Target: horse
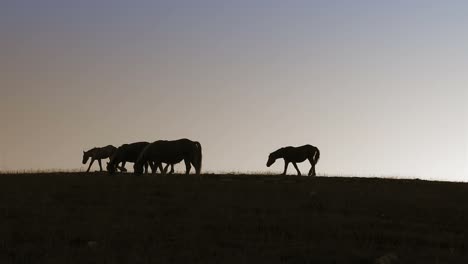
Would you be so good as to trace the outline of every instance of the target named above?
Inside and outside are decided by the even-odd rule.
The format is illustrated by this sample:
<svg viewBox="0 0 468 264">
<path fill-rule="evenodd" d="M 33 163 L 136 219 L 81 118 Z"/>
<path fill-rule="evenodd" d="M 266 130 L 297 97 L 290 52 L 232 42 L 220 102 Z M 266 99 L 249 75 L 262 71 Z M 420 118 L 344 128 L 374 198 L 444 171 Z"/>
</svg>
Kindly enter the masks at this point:
<svg viewBox="0 0 468 264">
<path fill-rule="evenodd" d="M 146 147 L 151 143 L 147 142 L 135 142 L 137 143 L 125 144 L 121 145 L 114 153 L 111 157 L 109 162 L 107 164 L 107 171 L 111 174 L 115 173 L 118 163 L 122 163 L 120 170 L 122 171 L 126 171 L 125 166 L 126 162 L 136 162 L 140 154 L 144 149 Z M 151 166 L 153 172 L 156 173 L 156 167 L 151 163 L 145 163 L 144 165 L 145 173 L 149 172 L 148 171 L 148 166 Z M 173 164 L 171 164 L 172 167 L 171 172 L 175 171 L 174 170 Z M 167 170 L 168 164 L 165 169 Z"/>
<path fill-rule="evenodd" d="M 286 175 L 287 170 L 289 163 L 292 163 L 297 171 L 299 177 L 301 173 L 296 163 L 305 161 L 307 158 L 311 164 L 311 168 L 307 176 L 316 176 L 315 167 L 320 157 L 320 152 L 318 148 L 309 144 L 298 147 L 289 146 L 279 149 L 271 153 L 269 156 L 266 166 L 269 167 L 277 160 L 275 159 L 284 158 L 285 164 L 284 171 L 282 175 Z"/>
<path fill-rule="evenodd" d="M 82 164 L 86 164 L 89 158 L 91 158 L 91 161 L 87 170 L 87 172 L 89 172 L 91 167 L 95 160 L 97 160 L 99 164 L 100 169 L 101 173 L 103 171 L 102 167 L 101 160 L 102 159 L 110 158 L 116 150 L 117 148 L 111 145 L 108 145 L 104 147 L 96 147 L 91 149 L 87 151 L 83 151 L 83 157 Z"/>
<path fill-rule="evenodd" d="M 160 169 L 163 175 L 166 169 L 162 170 L 162 163 L 171 164 L 175 164 L 184 160 L 186 168 L 186 175 L 188 175 L 191 169 L 191 163 L 194 167 L 198 176 L 201 172 L 202 160 L 202 148 L 199 142 L 188 140 L 190 139 L 182 139 L 170 141 L 162 140 L 156 141 L 148 145 L 142 152 L 134 164 L 134 172 L 137 174 L 141 174 L 143 170 L 143 165 L 147 162 L 154 162 L 154 164 L 159 166 Z"/>
</svg>

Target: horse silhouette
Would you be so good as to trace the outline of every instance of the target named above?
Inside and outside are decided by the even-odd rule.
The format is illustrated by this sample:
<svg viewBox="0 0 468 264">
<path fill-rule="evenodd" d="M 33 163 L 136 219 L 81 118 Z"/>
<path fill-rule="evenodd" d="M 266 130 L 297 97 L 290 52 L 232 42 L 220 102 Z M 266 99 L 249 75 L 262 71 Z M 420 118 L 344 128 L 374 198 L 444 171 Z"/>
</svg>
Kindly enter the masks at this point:
<svg viewBox="0 0 468 264">
<path fill-rule="evenodd" d="M 191 163 L 194 167 L 197 175 L 201 173 L 202 159 L 202 148 L 200 143 L 198 142 L 187 139 L 181 139 L 170 141 L 162 140 L 156 141 L 148 145 L 141 153 L 134 165 L 134 172 L 140 175 L 143 171 L 143 165 L 148 162 L 153 162 L 161 171 L 164 175 L 165 171 L 162 167 L 162 163 L 171 164 L 175 164 L 184 160 L 186 168 L 186 174 L 189 174 L 191 167 Z"/>
<path fill-rule="evenodd" d="M 278 149 L 270 154 L 266 165 L 269 167 L 279 158 L 283 158 L 285 162 L 284 170 L 283 175 L 286 175 L 287 170 L 289 163 L 292 163 L 297 171 L 299 177 L 301 173 L 296 163 L 300 163 L 308 159 L 311 165 L 311 169 L 309 171 L 308 176 L 316 176 L 315 167 L 320 157 L 320 152 L 318 148 L 314 146 L 310 145 L 302 145 L 304 146 L 296 147 L 289 146 L 282 148 Z"/>
<path fill-rule="evenodd" d="M 91 149 L 87 151 L 83 151 L 83 157 L 82 164 L 86 164 L 90 157 L 91 161 L 87 170 L 87 172 L 89 172 L 91 167 L 95 160 L 97 160 L 99 164 L 100 170 L 101 171 L 103 171 L 101 161 L 103 159 L 110 158 L 116 150 L 117 148 L 111 145 L 108 145 L 104 147 L 96 147 Z"/>
<path fill-rule="evenodd" d="M 135 142 L 137 143 L 125 144 L 121 145 L 114 153 L 111 157 L 109 162 L 107 164 L 107 171 L 111 174 L 115 173 L 116 169 L 119 168 L 117 165 L 122 162 L 121 171 L 126 171 L 125 166 L 126 162 L 136 162 L 141 152 L 151 143 L 147 142 Z M 148 162 L 144 164 L 144 172 L 148 174 L 148 166 L 151 166 L 153 173 L 156 173 L 157 166 L 155 166 L 152 162 Z M 175 171 L 174 170 L 174 165 L 172 164 L 167 164 L 165 170 L 167 170 L 167 167 L 170 165 L 172 166 L 171 172 Z"/>
</svg>

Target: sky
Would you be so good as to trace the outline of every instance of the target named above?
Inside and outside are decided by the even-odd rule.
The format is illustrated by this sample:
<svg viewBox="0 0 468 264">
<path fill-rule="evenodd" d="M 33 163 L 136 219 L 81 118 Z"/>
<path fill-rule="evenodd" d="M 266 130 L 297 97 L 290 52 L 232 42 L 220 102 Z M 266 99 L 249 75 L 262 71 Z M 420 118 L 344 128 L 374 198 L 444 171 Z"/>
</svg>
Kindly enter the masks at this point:
<svg viewBox="0 0 468 264">
<path fill-rule="evenodd" d="M 160 1 L 138 0 L 131 1 L 115 0 L 5 0 L 0 3 L 0 171 L 13 170 L 86 169 L 81 163 L 82 151 L 96 146 L 115 145 L 134 142 L 184 138 L 200 141 L 203 147 L 203 170 L 214 172 L 282 172 L 282 160 L 268 169 L 265 165 L 269 153 L 283 146 L 316 145 L 322 152 L 316 171 L 320 175 L 378 176 L 464 181 L 468 178 L 468 130 L 467 126 L 468 38 L 466 32 L 468 5 L 466 1 L 403 1 L 325 0 L 321 1 L 237 0 L 174 0 Z M 300 167 L 305 174 L 310 166 L 304 163 Z"/>
</svg>

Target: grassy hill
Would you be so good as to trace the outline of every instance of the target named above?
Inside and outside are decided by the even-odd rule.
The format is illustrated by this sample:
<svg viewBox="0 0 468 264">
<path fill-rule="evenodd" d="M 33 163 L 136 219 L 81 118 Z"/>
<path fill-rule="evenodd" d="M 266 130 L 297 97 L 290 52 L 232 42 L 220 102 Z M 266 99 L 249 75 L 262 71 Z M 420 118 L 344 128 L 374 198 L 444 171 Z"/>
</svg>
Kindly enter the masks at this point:
<svg viewBox="0 0 468 264">
<path fill-rule="evenodd" d="M 0 175 L 0 263 L 468 263 L 468 184 L 425 181 L 353 178 L 277 176 L 259 175 L 204 175 L 200 177 L 178 175 L 166 176 L 119 174 L 111 177 L 104 173 L 43 173 L 33 174 Z"/>
</svg>

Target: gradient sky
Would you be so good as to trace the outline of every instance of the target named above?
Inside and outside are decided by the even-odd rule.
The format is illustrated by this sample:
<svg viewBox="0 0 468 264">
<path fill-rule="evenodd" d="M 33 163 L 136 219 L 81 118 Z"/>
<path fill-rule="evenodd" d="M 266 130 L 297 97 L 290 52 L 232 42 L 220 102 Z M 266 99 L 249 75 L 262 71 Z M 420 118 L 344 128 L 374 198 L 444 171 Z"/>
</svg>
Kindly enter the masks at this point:
<svg viewBox="0 0 468 264">
<path fill-rule="evenodd" d="M 82 150 L 104 145 L 187 137 L 201 142 L 204 148 L 204 171 L 282 171 L 283 162 L 266 169 L 265 163 L 269 153 L 282 146 L 309 144 L 318 146 L 322 153 L 317 169 L 318 174 L 337 175 L 387 176 L 466 181 L 468 174 L 468 131 L 467 126 L 468 48 L 468 3 L 464 1 L 354 1 L 204 0 L 200 1 L 100 0 L 5 0 L 0 3 L 0 170 L 85 168 L 81 163 Z M 301 170 L 307 173 L 308 165 L 302 163 Z"/>
</svg>

